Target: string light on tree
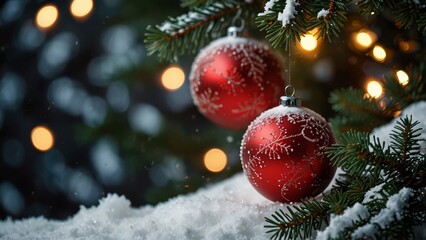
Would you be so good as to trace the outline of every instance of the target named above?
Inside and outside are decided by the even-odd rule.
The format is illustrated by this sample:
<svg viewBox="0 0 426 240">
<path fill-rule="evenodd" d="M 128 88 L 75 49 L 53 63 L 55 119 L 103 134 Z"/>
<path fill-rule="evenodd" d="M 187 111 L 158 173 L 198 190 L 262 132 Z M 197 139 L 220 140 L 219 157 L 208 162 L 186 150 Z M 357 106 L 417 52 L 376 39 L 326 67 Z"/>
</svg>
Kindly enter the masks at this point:
<svg viewBox="0 0 426 240">
<path fill-rule="evenodd" d="M 35 19 L 36 26 L 41 29 L 48 29 L 52 27 L 56 22 L 58 18 L 59 15 L 58 10 L 56 6 L 51 4 L 47 4 L 41 8 L 40 9 L 37 13 Z"/>
<path fill-rule="evenodd" d="M 310 34 L 305 34 L 305 35 L 301 37 L 300 44 L 302 49 L 309 52 L 314 50 L 317 48 L 318 44 L 318 42 L 314 35 Z"/>
<path fill-rule="evenodd" d="M 367 82 L 367 92 L 370 96 L 374 98 L 378 98 L 382 95 L 383 91 L 382 85 L 375 79 L 373 78 L 369 78 Z"/>
<path fill-rule="evenodd" d="M 93 0 L 73 0 L 71 4 L 70 5 L 70 11 L 74 18 L 81 20 L 83 20 L 87 18 L 92 11 L 93 9 L 94 3 L 93 5 Z"/>
<path fill-rule="evenodd" d="M 180 67 L 176 66 L 171 66 L 164 71 L 161 77 L 161 82 L 163 87 L 168 90 L 173 91 L 177 90 L 184 84 L 185 78 L 185 74 L 183 70 Z"/>
<path fill-rule="evenodd" d="M 358 50 L 365 50 L 372 46 L 372 44 L 376 41 L 377 37 L 376 37 L 375 33 L 372 32 L 366 29 L 361 29 L 360 31 L 353 35 L 353 39 L 354 45 Z"/>
<path fill-rule="evenodd" d="M 220 149 L 216 148 L 211 149 L 205 153 L 204 158 L 204 164 L 207 169 L 208 170 L 212 172 L 220 172 L 226 167 L 227 163 L 227 156 L 225 152 Z"/>
<path fill-rule="evenodd" d="M 44 152 L 49 151 L 54 145 L 54 136 L 51 130 L 45 126 L 36 126 L 31 132 L 31 140 L 34 147 L 38 150 Z"/>
<path fill-rule="evenodd" d="M 409 83 L 409 78 L 408 74 L 404 71 L 402 70 L 398 70 L 396 73 L 397 78 L 400 84 L 404 86 Z"/>
<path fill-rule="evenodd" d="M 385 50 L 382 46 L 378 45 L 375 45 L 372 51 L 373 58 L 377 61 L 380 62 L 384 62 L 386 58 L 387 54 Z"/>
<path fill-rule="evenodd" d="M 417 42 L 413 40 L 406 41 L 404 40 L 400 40 L 398 44 L 401 51 L 405 53 L 411 53 L 419 50 L 420 47 L 418 42 Z"/>
</svg>

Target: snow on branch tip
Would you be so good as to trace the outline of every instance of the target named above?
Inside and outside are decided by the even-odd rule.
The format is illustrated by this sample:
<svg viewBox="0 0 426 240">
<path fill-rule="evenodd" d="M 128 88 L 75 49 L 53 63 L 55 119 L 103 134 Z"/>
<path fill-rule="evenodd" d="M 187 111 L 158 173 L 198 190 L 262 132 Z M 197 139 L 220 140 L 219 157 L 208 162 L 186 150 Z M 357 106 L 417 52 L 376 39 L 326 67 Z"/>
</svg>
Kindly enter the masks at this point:
<svg viewBox="0 0 426 240">
<path fill-rule="evenodd" d="M 278 13 L 277 20 L 282 22 L 283 27 L 287 26 L 290 22 L 298 13 L 296 9 L 296 6 L 301 5 L 296 1 L 298 0 L 286 0 L 286 3 L 284 8 L 283 11 Z M 268 14 L 273 13 L 272 9 L 277 1 L 279 0 L 269 0 L 266 4 L 265 3 L 264 12 L 259 13 L 258 16 L 263 16 Z"/>
</svg>

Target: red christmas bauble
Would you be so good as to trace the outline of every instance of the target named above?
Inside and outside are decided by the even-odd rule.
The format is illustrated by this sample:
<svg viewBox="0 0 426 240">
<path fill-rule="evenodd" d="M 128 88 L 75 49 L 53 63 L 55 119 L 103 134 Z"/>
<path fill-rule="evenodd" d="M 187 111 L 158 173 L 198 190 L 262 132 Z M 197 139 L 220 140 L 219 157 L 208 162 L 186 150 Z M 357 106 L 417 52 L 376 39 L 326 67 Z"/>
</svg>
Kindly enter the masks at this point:
<svg viewBox="0 0 426 240">
<path fill-rule="evenodd" d="M 246 129 L 249 123 L 253 120 L 262 112 L 274 106 L 283 92 L 283 88 L 284 82 L 282 62 L 275 54 L 271 52 L 268 46 L 258 41 L 245 38 L 229 36 L 216 40 L 202 50 L 195 60 L 191 71 L 190 78 L 191 92 L 195 104 L 203 115 L 213 122 L 223 127 L 236 130 Z"/>
<path fill-rule="evenodd" d="M 298 202 L 305 198 L 316 196 L 326 188 L 332 179 L 336 170 L 331 164 L 329 159 L 324 152 L 324 148 L 336 142 L 329 124 L 320 115 L 309 109 L 297 106 L 287 106 L 283 104 L 266 111 L 251 123 L 243 137 L 240 154 L 244 171 L 250 182 L 258 192 L 268 199 L 285 203 Z M 295 104 L 295 99 L 282 96 L 282 102 L 290 99 Z"/>
</svg>

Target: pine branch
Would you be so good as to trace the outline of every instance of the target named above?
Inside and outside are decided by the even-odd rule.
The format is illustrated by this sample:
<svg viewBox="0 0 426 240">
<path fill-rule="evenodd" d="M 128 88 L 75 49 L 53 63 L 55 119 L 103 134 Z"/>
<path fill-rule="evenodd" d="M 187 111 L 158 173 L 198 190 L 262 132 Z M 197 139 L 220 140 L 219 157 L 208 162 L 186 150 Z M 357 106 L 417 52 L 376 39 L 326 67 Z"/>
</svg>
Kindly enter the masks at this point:
<svg viewBox="0 0 426 240">
<path fill-rule="evenodd" d="M 206 6 L 210 5 L 216 1 L 214 0 L 183 0 L 181 4 L 181 7 L 185 8 L 189 8 L 192 9 L 196 7 Z"/>
<path fill-rule="evenodd" d="M 409 76 L 409 80 L 406 85 L 402 85 L 398 80 L 394 73 L 392 72 L 386 75 L 383 82 L 384 94 L 389 99 L 393 101 L 395 105 L 399 105 L 399 107 L 396 107 L 395 110 L 401 109 L 409 105 L 414 102 L 426 100 L 426 76 L 426 68 L 423 62 L 418 65 L 414 67 L 410 66 L 407 70 Z"/>
<path fill-rule="evenodd" d="M 256 23 L 261 31 L 266 31 L 266 37 L 274 48 L 278 48 L 284 46 L 285 50 L 287 51 L 292 43 L 296 43 L 296 41 L 300 41 L 301 37 L 307 32 L 308 26 L 308 17 L 313 14 L 310 13 L 311 7 L 309 1 L 303 1 L 295 0 L 279 1 L 271 0 L 266 4 L 270 4 L 270 7 L 265 7 L 264 12 L 258 14 L 256 18 Z"/>
<path fill-rule="evenodd" d="M 313 5 L 313 9 L 312 12 L 317 14 L 316 16 L 312 16 L 311 19 L 312 24 L 310 25 L 310 29 L 318 28 L 316 35 L 318 35 L 318 38 L 327 38 L 330 43 L 333 37 L 338 37 L 342 28 L 347 19 L 347 9 L 346 4 L 342 1 L 330 0 L 328 6 L 324 6 L 322 0 L 316 0 Z"/>
<path fill-rule="evenodd" d="M 417 20 L 418 30 L 419 32 L 423 34 L 423 36 L 426 36 L 426 11 L 422 11 L 424 12 L 419 13 L 419 16 Z"/>
<path fill-rule="evenodd" d="M 377 13 L 382 11 L 383 9 L 383 1 L 379 0 L 360 0 L 356 2 L 357 7 L 360 14 L 365 16 L 366 17 L 370 16 L 372 12 Z"/>
<path fill-rule="evenodd" d="M 424 168 L 424 160 L 425 156 L 420 153 L 420 141 L 425 140 L 419 138 L 421 129 L 415 129 L 419 122 L 414 122 L 410 117 L 406 117 L 398 121 L 390 135 L 392 140 L 390 144 L 386 149 L 383 143 L 378 139 L 373 137 L 371 143 L 368 133 L 357 132 L 351 131 L 341 135 L 341 143 L 334 145 L 326 150 L 333 164 L 340 166 L 347 173 L 354 176 L 362 176 L 366 171 L 371 173 L 373 171 L 383 170 L 387 174 L 392 174 L 393 178 L 399 178 L 403 185 L 409 187 L 420 188 L 419 183 L 425 184 L 419 179 L 426 175 L 426 171 Z M 376 172 L 375 175 L 380 174 L 380 172 Z"/>
<path fill-rule="evenodd" d="M 241 8 L 243 13 L 250 14 L 255 10 L 251 9 L 255 1 L 250 2 L 229 0 L 224 0 L 220 1 L 215 1 L 211 4 L 206 6 L 202 5 L 192 8 L 190 12 L 175 18 L 171 17 L 161 25 L 149 26 L 147 28 L 145 43 L 149 55 L 157 53 L 160 59 L 165 60 L 177 60 L 178 56 L 189 52 L 194 53 L 213 39 L 220 33 L 224 32 L 225 29 L 230 26 L 231 22 L 237 11 Z M 195 4 L 201 1 L 190 1 Z"/>
<path fill-rule="evenodd" d="M 378 168 L 387 168 L 393 164 L 389 151 L 384 151 L 384 145 L 379 143 L 379 139 L 373 138 L 374 144 L 370 142 L 369 134 L 366 132 L 360 132 L 350 131 L 341 135 L 341 143 L 335 144 L 331 147 L 327 149 L 327 153 L 334 165 L 341 167 L 346 172 L 351 175 L 362 176 L 369 165 L 373 165 Z"/>
<path fill-rule="evenodd" d="M 340 134 L 352 129 L 360 131 L 370 131 L 375 127 L 383 124 L 393 119 L 396 112 L 400 110 L 400 106 L 390 103 L 384 110 L 381 103 L 376 99 L 366 95 L 362 90 L 350 88 L 348 89 L 336 90 L 330 94 L 329 102 L 332 104 L 333 111 L 334 110 L 340 114 L 336 117 L 329 119 L 338 139 Z"/>
<path fill-rule="evenodd" d="M 271 239 L 294 239 L 298 238 L 305 239 L 310 237 L 312 233 L 312 229 L 319 229 L 323 223 L 327 222 L 326 214 L 329 210 L 328 204 L 324 202 L 319 202 L 313 198 L 311 200 L 301 203 L 300 206 L 287 206 L 287 213 L 281 210 L 277 211 L 269 218 L 265 217 L 265 221 L 269 224 L 264 227 L 270 229 L 266 233 L 272 233 Z"/>
<path fill-rule="evenodd" d="M 386 75 L 383 80 L 384 96 L 378 99 L 368 96 L 361 90 L 352 88 L 341 90 L 337 90 L 331 93 L 329 100 L 333 109 L 340 114 L 330 120 L 337 137 L 339 139 L 341 134 L 349 130 L 366 131 L 370 131 L 375 127 L 382 125 L 392 120 L 395 116 L 399 114 L 400 110 L 413 103 L 419 101 L 426 100 L 426 77 L 426 70 L 424 63 L 420 63 L 417 67 L 409 67 L 407 71 L 410 79 L 406 85 L 400 83 L 394 71 Z"/>
<path fill-rule="evenodd" d="M 393 150 L 393 154 L 398 158 L 401 165 L 401 173 L 404 177 L 404 186 L 411 187 L 417 189 L 425 186 L 423 177 L 426 175 L 425 162 L 425 154 L 421 154 L 420 149 L 420 141 L 425 141 L 425 139 L 421 139 L 421 129 L 415 127 L 420 123 L 417 121 L 413 122 L 411 117 L 406 116 L 406 117 L 397 122 L 396 126 L 390 135 L 392 140 L 389 148 Z"/>
</svg>

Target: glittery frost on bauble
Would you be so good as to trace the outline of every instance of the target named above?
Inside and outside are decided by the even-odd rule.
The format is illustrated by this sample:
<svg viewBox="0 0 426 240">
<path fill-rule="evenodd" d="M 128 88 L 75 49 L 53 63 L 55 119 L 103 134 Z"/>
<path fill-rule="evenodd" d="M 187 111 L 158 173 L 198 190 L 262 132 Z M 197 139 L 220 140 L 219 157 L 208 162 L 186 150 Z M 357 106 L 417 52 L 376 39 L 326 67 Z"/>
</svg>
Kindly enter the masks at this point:
<svg viewBox="0 0 426 240">
<path fill-rule="evenodd" d="M 245 129 L 254 118 L 267 109 L 273 107 L 283 93 L 284 88 L 283 67 L 282 61 L 274 54 L 270 50 L 268 46 L 262 43 L 252 39 L 231 36 L 218 39 L 202 50 L 195 60 L 190 75 L 191 91 L 194 102 L 202 114 L 212 121 L 219 125 L 232 129 Z"/>
</svg>

